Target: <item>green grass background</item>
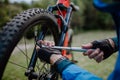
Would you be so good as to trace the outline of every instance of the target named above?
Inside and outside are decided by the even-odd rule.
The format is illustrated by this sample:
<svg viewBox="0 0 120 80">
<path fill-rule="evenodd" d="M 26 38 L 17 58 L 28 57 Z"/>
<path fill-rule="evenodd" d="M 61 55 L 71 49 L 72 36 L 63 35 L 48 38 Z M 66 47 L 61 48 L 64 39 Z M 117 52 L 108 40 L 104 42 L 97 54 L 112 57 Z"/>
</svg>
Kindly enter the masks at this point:
<svg viewBox="0 0 120 80">
<path fill-rule="evenodd" d="M 98 63 L 92 59 L 90 59 L 86 56 L 83 56 L 81 52 L 72 52 L 74 55 L 75 60 L 79 61 L 78 62 L 77 65 L 87 70 L 100 77 L 104 79 L 105 80 L 106 80 L 108 76 L 111 72 L 113 70 L 117 54 L 112 55 L 112 56 L 105 60 L 100 63 Z M 73 41 L 72 46 L 79 47 L 81 47 L 82 44 L 85 44 L 94 40 L 98 40 L 102 39 L 109 38 L 116 36 L 116 35 L 115 31 L 90 31 L 88 32 L 79 33 L 79 34 L 73 36 Z M 24 80 L 28 79 L 24 76 L 25 69 L 19 67 L 13 66 L 13 65 L 9 63 L 7 67 L 7 69 L 4 74 L 3 80 Z M 16 55 L 11 58 L 11 59 L 20 63 L 23 62 L 25 62 L 25 58 L 24 55 L 16 54 Z M 23 63 L 21 64 L 25 65 L 27 64 Z"/>
</svg>

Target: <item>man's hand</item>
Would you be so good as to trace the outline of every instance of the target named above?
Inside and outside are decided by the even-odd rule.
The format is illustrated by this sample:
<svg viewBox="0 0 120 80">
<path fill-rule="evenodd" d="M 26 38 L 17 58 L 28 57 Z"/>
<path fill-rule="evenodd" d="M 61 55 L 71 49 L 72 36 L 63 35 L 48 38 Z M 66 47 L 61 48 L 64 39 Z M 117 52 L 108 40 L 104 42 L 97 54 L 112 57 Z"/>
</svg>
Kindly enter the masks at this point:
<svg viewBox="0 0 120 80">
<path fill-rule="evenodd" d="M 44 61 L 53 65 L 55 69 L 58 73 L 62 73 L 64 69 L 66 69 L 69 65 L 74 64 L 66 58 L 67 57 L 62 56 L 60 51 L 55 49 L 51 49 L 50 46 L 55 46 L 54 45 L 54 43 L 49 41 L 40 41 L 42 40 L 38 41 L 38 44 L 42 44 L 43 45 L 48 46 L 50 47 L 45 48 L 41 48 L 38 46 L 36 46 L 36 51 L 37 49 L 39 59 Z"/>
<path fill-rule="evenodd" d="M 42 60 L 48 63 L 53 63 L 53 53 L 55 57 L 55 54 L 57 58 L 57 55 L 61 55 L 61 52 L 59 50 L 48 48 L 40 48 L 38 51 L 38 56 L 40 59 L 41 60 Z M 52 56 L 52 57 L 51 58 L 51 56 Z M 55 58 L 54 57 L 54 59 L 55 59 Z M 55 62 L 55 61 L 54 60 L 54 62 Z"/>
<path fill-rule="evenodd" d="M 110 39 L 106 39 L 104 40 L 98 41 L 94 41 L 90 43 L 83 45 L 82 48 L 88 49 L 88 51 L 84 53 L 84 55 L 89 57 L 91 59 L 95 59 L 98 63 L 102 61 L 104 59 L 105 59 L 115 52 L 114 46 L 115 48 L 114 42 Z M 93 50 L 94 49 L 96 50 Z"/>
<path fill-rule="evenodd" d="M 38 53 L 38 58 L 39 56 L 40 60 L 42 60 L 48 63 L 54 64 L 58 59 L 62 57 L 61 52 L 59 50 L 53 49 L 50 48 L 51 47 L 55 45 L 54 42 L 50 41 L 44 41 L 40 40 L 39 42 L 38 40 L 38 43 L 49 47 L 49 48 L 40 48 L 39 46 L 36 46 L 36 49 Z"/>
<path fill-rule="evenodd" d="M 82 48 L 88 49 L 87 52 L 83 53 L 85 57 L 86 56 L 87 56 L 91 59 L 95 59 L 98 63 L 102 61 L 103 59 L 104 52 L 98 48 L 94 50 L 92 48 L 93 44 L 92 46 L 92 43 L 89 43 L 84 45 L 83 44 Z"/>
</svg>

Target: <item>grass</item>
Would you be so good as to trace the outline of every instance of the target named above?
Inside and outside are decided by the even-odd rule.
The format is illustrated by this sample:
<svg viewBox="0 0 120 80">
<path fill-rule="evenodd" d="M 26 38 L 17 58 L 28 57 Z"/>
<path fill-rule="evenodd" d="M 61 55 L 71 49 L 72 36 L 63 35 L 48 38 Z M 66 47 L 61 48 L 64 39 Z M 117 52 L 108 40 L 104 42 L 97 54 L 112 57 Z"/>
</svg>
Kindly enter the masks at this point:
<svg viewBox="0 0 120 80">
<path fill-rule="evenodd" d="M 89 59 L 89 58 L 82 55 L 82 53 L 78 52 L 73 52 L 75 59 L 78 61 L 77 65 L 91 72 L 104 79 L 105 80 L 107 79 L 107 77 L 111 72 L 113 70 L 116 58 L 116 54 L 113 55 L 109 58 L 100 63 L 97 63 L 93 60 Z M 79 47 L 83 44 L 85 44 L 94 40 L 96 40 L 108 38 L 115 36 L 115 32 L 113 31 L 89 31 L 91 32 L 86 32 L 78 34 L 73 37 L 73 42 L 72 46 L 79 46 Z M 28 79 L 24 76 L 25 69 L 18 67 L 11 65 L 13 64 L 8 63 L 7 68 L 4 74 L 3 80 L 24 80 Z M 24 56 L 19 54 L 15 54 L 11 59 L 11 60 L 16 61 L 19 63 L 21 63 L 26 66 L 26 64 L 22 62 L 25 62 L 25 58 Z M 31 50 L 30 52 L 32 52 Z"/>
</svg>

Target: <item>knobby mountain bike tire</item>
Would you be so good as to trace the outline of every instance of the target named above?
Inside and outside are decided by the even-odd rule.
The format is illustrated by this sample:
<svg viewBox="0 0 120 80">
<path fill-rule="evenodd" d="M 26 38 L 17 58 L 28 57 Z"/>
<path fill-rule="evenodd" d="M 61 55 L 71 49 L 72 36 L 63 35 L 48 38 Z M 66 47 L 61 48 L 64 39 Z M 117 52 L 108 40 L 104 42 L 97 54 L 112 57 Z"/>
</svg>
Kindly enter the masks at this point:
<svg viewBox="0 0 120 80">
<path fill-rule="evenodd" d="M 33 44 L 32 46 L 34 50 L 36 46 L 35 44 L 37 39 L 44 40 L 48 40 L 48 38 L 52 37 L 51 41 L 52 40 L 54 40 L 54 41 L 57 46 L 59 39 L 58 41 L 59 35 L 59 31 L 57 21 L 53 14 L 49 12 L 46 10 L 41 9 L 37 8 L 32 8 L 34 9 L 30 9 L 23 12 L 14 17 L 11 21 L 6 24 L 6 27 L 5 25 L 0 33 L 0 79 L 2 78 L 3 74 L 7 67 L 6 68 L 6 64 L 15 64 L 16 67 L 16 64 L 19 68 L 21 61 L 20 63 L 16 63 L 9 61 L 11 59 L 11 55 L 15 57 L 15 56 L 21 52 L 21 53 L 25 55 L 26 59 L 28 57 L 31 58 L 31 54 L 30 53 L 30 57 L 28 56 L 30 51 L 31 52 L 34 52 L 30 50 L 32 49 L 30 48 L 29 50 L 28 48 L 26 44 L 27 44 L 28 41 L 28 44 L 34 43 Z M 41 66 L 43 67 L 37 69 L 40 76 L 38 76 L 43 78 L 39 80 L 44 80 L 45 74 L 46 71 L 48 74 L 48 67 L 46 68 L 44 66 L 46 65 L 44 64 Z M 34 39 L 30 40 L 31 41 L 26 40 L 26 37 L 25 37 L 29 30 L 34 30 Z M 13 61 L 18 61 L 22 58 L 19 56 L 18 58 L 18 55 L 16 59 L 12 58 Z M 26 69 L 27 69 L 29 62 L 28 60 L 22 62 L 27 62 L 27 64 Z M 42 63 L 45 63 L 43 62 L 38 62 L 37 68 Z M 26 43 L 24 44 L 25 48 L 23 49 L 26 51 L 22 51 L 23 47 L 23 43 Z M 16 48 L 18 48 L 19 51 L 15 50 L 16 51 L 12 51 Z M 42 74 L 41 72 L 43 68 L 44 68 L 46 69 L 45 70 L 44 69 Z M 28 52 L 29 53 L 26 54 L 23 53 L 27 52 Z M 15 77 L 11 80 L 15 79 L 14 80 L 18 78 L 15 78 Z M 22 44 L 22 47 L 17 47 L 20 46 L 21 46 Z M 10 76 L 10 75 L 7 75 L 7 77 Z M 40 61 L 39 59 L 36 61 Z M 51 79 L 49 80 L 53 80 L 55 79 Z M 14 76 L 15 74 L 11 75 Z M 51 35 L 48 34 L 52 33 L 51 34 Z M 21 66 L 24 68 L 22 65 Z M 24 71 L 23 74 L 24 76 Z M 37 38 L 36 36 L 37 34 Z M 26 50 L 28 49 L 28 51 Z M 41 69 L 41 71 L 39 70 Z M 17 74 L 19 73 L 15 73 Z M 44 73 L 44 77 L 43 75 Z M 24 42 L 21 42 L 22 41 Z M 15 53 L 12 53 L 13 52 Z"/>
</svg>

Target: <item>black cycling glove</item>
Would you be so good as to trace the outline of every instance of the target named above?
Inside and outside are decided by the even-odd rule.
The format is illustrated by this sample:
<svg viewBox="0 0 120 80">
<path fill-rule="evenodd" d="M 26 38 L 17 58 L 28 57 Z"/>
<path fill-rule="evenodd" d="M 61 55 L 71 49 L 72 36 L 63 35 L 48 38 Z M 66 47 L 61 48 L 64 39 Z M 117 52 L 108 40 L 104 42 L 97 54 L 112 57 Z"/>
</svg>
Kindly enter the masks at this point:
<svg viewBox="0 0 120 80">
<path fill-rule="evenodd" d="M 93 49 L 100 48 L 100 51 L 101 49 L 104 53 L 104 59 L 108 58 L 108 57 L 118 50 L 115 46 L 115 48 L 112 47 L 108 39 L 104 39 L 106 40 L 97 41 L 93 41 L 92 43 L 93 45 L 92 49 L 93 47 Z"/>
<path fill-rule="evenodd" d="M 41 60 L 46 61 L 44 62 L 50 63 L 50 58 L 52 54 L 56 54 L 61 55 L 61 52 L 59 50 L 48 48 L 40 48 L 40 50 L 38 52 L 38 56 L 40 59 Z M 72 62 L 67 59 L 67 58 L 63 56 L 64 57 L 59 58 L 54 64 L 53 66 L 55 67 L 55 70 L 61 74 L 63 70 L 69 66 L 69 65 L 74 64 Z"/>
<path fill-rule="evenodd" d="M 52 54 L 58 54 L 58 55 L 62 53 L 58 50 L 49 48 L 40 48 L 40 50 L 38 52 L 38 56 L 40 59 L 41 60 L 46 61 L 44 62 L 50 63 L 50 58 Z"/>
</svg>

